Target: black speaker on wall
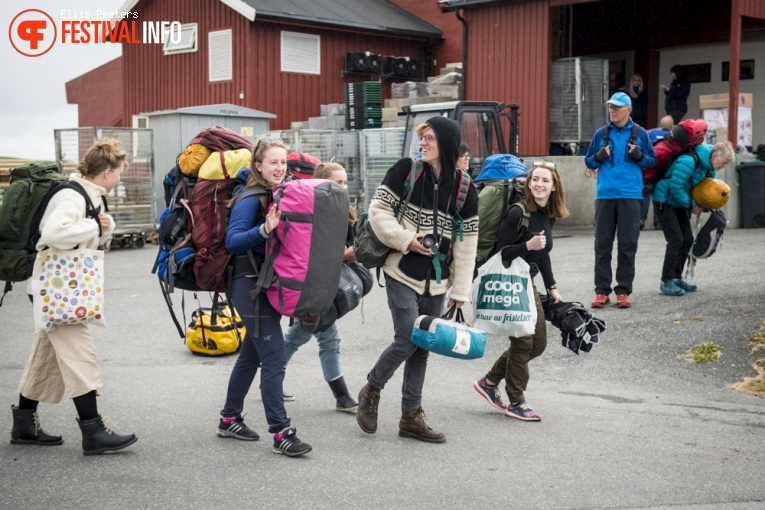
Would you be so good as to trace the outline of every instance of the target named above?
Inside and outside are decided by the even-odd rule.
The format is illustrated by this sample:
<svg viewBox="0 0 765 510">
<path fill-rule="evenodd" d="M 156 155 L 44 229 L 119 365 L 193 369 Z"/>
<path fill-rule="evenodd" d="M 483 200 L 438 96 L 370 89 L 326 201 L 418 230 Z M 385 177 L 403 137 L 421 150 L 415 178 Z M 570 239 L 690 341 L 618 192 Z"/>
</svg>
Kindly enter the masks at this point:
<svg viewBox="0 0 765 510">
<path fill-rule="evenodd" d="M 346 54 L 345 71 L 350 72 L 355 72 L 366 73 L 370 72 L 365 59 L 367 54 L 359 52 L 350 52 Z"/>
<path fill-rule="evenodd" d="M 364 63 L 368 73 L 373 74 L 381 74 L 382 68 L 382 55 L 369 53 L 367 52 L 364 57 Z"/>
<path fill-rule="evenodd" d="M 411 58 L 408 62 L 409 77 L 413 79 L 418 82 L 421 77 L 421 66 L 420 61 L 412 59 Z"/>
<path fill-rule="evenodd" d="M 387 58 L 386 69 L 386 73 L 398 77 L 407 78 L 410 76 L 409 63 L 409 59 L 405 57 L 399 57 L 389 56 Z"/>
</svg>

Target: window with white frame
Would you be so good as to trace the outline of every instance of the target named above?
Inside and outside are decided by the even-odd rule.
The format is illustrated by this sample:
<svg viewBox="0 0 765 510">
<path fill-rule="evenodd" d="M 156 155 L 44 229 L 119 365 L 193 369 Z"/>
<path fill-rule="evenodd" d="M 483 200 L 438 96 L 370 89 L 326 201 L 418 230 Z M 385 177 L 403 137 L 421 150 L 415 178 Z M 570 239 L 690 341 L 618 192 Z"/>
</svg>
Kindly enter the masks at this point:
<svg viewBox="0 0 765 510">
<path fill-rule="evenodd" d="M 185 53 L 196 52 L 198 48 L 197 38 L 198 28 L 197 23 L 181 24 L 180 35 L 175 28 L 169 28 L 165 30 L 163 34 L 164 40 L 163 50 L 165 55 L 169 55 Z"/>
<path fill-rule="evenodd" d="M 320 36 L 315 35 L 283 31 L 281 33 L 281 71 L 308 74 L 320 74 Z"/>
<path fill-rule="evenodd" d="M 209 60 L 208 64 L 209 74 L 209 81 L 224 81 L 233 79 L 232 50 L 232 29 L 209 32 L 208 37 Z"/>
</svg>

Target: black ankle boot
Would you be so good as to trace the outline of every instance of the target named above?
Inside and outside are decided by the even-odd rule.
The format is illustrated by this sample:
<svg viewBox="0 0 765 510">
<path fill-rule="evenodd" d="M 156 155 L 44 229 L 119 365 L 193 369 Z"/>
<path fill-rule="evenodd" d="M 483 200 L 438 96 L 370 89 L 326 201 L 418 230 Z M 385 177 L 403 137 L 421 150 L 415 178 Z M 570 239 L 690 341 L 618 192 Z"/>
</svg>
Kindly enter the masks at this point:
<svg viewBox="0 0 765 510">
<path fill-rule="evenodd" d="M 349 393 L 345 382 L 343 376 L 339 377 L 339 378 L 329 382 L 330 387 L 336 400 L 336 410 L 341 412 L 356 413 L 358 406 L 358 402 L 351 397 Z"/>
<path fill-rule="evenodd" d="M 38 415 L 35 409 L 21 409 L 16 406 L 12 406 L 13 424 L 10 443 L 13 444 L 59 445 L 63 443 L 62 436 L 48 434 L 41 428 Z"/>
<path fill-rule="evenodd" d="M 134 443 L 137 439 L 134 434 L 119 434 L 112 431 L 104 425 L 102 417 L 100 415 L 95 418 L 87 420 L 77 420 L 83 436 L 82 443 L 83 451 L 84 455 L 99 455 L 105 452 L 117 450 L 124 448 Z"/>
</svg>

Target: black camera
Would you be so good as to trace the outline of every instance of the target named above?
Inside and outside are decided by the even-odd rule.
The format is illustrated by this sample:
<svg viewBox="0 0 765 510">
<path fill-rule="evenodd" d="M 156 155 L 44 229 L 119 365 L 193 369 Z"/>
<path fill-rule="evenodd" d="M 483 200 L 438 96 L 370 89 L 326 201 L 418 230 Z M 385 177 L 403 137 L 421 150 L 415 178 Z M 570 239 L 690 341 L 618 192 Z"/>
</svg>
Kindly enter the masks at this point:
<svg viewBox="0 0 765 510">
<path fill-rule="evenodd" d="M 420 243 L 426 248 L 431 249 L 438 244 L 438 240 L 436 236 L 430 233 L 425 235 L 420 239 Z"/>
</svg>

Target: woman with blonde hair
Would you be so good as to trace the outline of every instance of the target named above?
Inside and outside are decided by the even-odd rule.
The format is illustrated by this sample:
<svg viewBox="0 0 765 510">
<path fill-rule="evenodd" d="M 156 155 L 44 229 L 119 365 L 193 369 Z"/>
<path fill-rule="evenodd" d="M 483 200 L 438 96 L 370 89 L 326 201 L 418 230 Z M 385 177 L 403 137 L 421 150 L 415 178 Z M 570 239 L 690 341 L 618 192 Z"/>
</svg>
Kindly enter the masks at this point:
<svg viewBox="0 0 765 510">
<path fill-rule="evenodd" d="M 61 436 L 46 433 L 40 426 L 37 412 L 38 402 L 59 403 L 65 392 L 73 401 L 78 414 L 78 423 L 82 433 L 82 446 L 84 455 L 97 455 L 129 446 L 137 440 L 135 434 L 119 434 L 106 427 L 98 411 L 97 398 L 101 393 L 103 379 L 92 338 L 87 325 L 79 324 L 57 324 L 36 333 L 29 359 L 23 373 L 19 389 L 19 405 L 12 408 L 13 416 L 11 444 L 57 445 L 63 443 Z M 94 249 L 106 243 L 111 237 L 115 227 L 114 218 L 97 208 L 97 217 L 92 209 L 118 184 L 126 164 L 126 153 L 123 144 L 116 139 L 104 138 L 90 147 L 74 172 L 70 176 L 70 185 L 53 195 L 41 219 L 37 249 L 51 248 L 68 250 L 76 247 Z M 34 299 L 36 307 L 43 296 L 35 294 Z"/>
<path fill-rule="evenodd" d="M 541 273 L 547 292 L 555 303 L 562 301 L 553 273 L 549 254 L 553 246 L 552 230 L 555 220 L 569 216 L 565 203 L 564 188 L 555 164 L 543 161 L 535 161 L 525 183 L 525 199 L 511 207 L 500 229 L 497 245 L 501 251 L 504 264 L 508 265 L 519 256 L 531 266 L 531 276 Z M 538 291 L 534 286 L 537 321 L 533 335 L 518 338 L 510 336 L 510 347 L 499 357 L 486 375 L 472 384 L 474 388 L 492 407 L 500 410 L 508 417 L 525 421 L 541 421 L 542 417 L 527 404 L 524 395 L 529 379 L 528 362 L 543 353 L 547 344 L 547 334 L 545 317 Z M 498 385 L 503 378 L 506 383 L 505 388 L 510 401 L 508 405 L 503 402 Z M 524 226 L 524 212 L 529 214 L 527 226 Z"/>
<path fill-rule="evenodd" d="M 244 423 L 242 414 L 245 399 L 260 367 L 261 371 L 260 393 L 270 433 L 274 435 L 272 452 L 296 458 L 311 451 L 311 446 L 298 438 L 284 407 L 283 384 L 286 361 L 285 345 L 280 322 L 281 316 L 264 297 L 259 297 L 259 310 L 251 293 L 257 284 L 257 272 L 263 261 L 266 240 L 272 235 L 279 222 L 280 213 L 277 207 L 268 208 L 272 201 L 274 187 L 282 183 L 287 173 L 287 148 L 280 139 L 265 138 L 258 141 L 253 149 L 252 161 L 245 188 L 240 198 L 232 200 L 229 223 L 226 235 L 226 248 L 234 257 L 232 300 L 246 327 L 245 339 L 231 373 L 225 402 L 216 432 L 217 436 L 249 441 L 259 440 L 259 435 Z M 246 194 L 246 188 L 260 187 L 266 190 L 264 194 Z"/>
<path fill-rule="evenodd" d="M 302 319 L 295 319 L 284 335 L 285 340 L 287 363 L 302 345 L 306 344 L 314 335 L 319 345 L 319 356 L 324 378 L 329 385 L 335 399 L 335 409 L 340 412 L 355 413 L 359 404 L 349 393 L 343 374 L 340 362 L 340 345 L 341 341 L 336 323 L 332 323 L 328 328 L 320 332 L 311 332 L 304 329 Z M 314 174 L 314 178 L 331 180 L 347 191 L 347 174 L 343 166 L 337 163 L 331 162 L 318 165 Z M 355 262 L 353 246 L 354 236 L 355 212 L 352 205 L 349 209 L 348 232 L 343 260 L 347 262 Z"/>
<path fill-rule="evenodd" d="M 647 118 L 648 93 L 646 89 L 641 75 L 636 73 L 632 76 L 629 84 L 627 90 L 632 102 L 632 109 L 631 116 L 633 121 L 639 125 L 644 127 L 646 126 Z"/>
</svg>

